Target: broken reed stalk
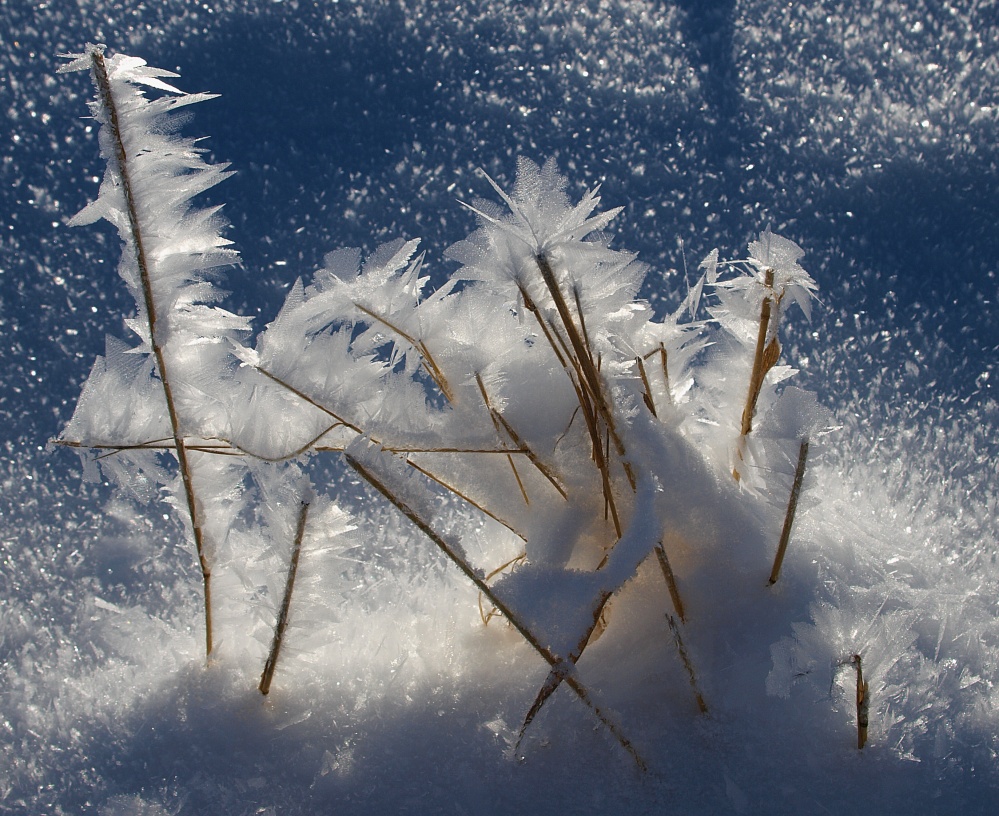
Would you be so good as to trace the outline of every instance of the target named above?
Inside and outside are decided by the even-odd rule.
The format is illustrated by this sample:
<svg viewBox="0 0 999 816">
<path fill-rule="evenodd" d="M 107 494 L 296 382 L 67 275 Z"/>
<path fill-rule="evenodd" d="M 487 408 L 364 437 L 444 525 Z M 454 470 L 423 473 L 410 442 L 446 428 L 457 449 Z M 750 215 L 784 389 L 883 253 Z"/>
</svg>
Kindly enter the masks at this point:
<svg viewBox="0 0 999 816">
<path fill-rule="evenodd" d="M 491 407 L 488 396 L 481 378 L 477 372 L 476 378 L 488 412 L 497 435 L 502 436 L 503 427 L 500 422 L 497 413 Z M 507 460 L 522 497 L 526 505 L 530 505 L 530 500 L 523 482 L 512 455 L 508 455 Z"/>
<path fill-rule="evenodd" d="M 550 322 L 543 316 L 522 282 L 518 282 L 519 292 L 525 306 L 535 317 L 543 333 L 572 385 L 590 437 L 593 460 L 601 474 L 605 503 L 612 513 L 618 536 L 621 529 L 613 494 L 610 489 L 609 457 L 605 457 L 599 425 L 599 414 L 594 404 L 594 398 L 591 393 L 592 389 L 588 387 L 582 365 L 572 351 L 555 324 Z M 624 469 L 634 489 L 634 478 L 629 464 L 625 462 Z M 582 309 L 577 291 L 576 296 L 577 308 Z M 585 344 L 588 355 L 589 348 L 587 339 Z"/>
<path fill-rule="evenodd" d="M 572 289 L 579 320 L 579 327 L 575 322 L 550 264 L 544 253 L 537 253 L 535 260 L 543 281 L 551 296 L 571 349 L 564 349 L 575 371 L 578 382 L 570 375 L 576 390 L 578 402 L 583 409 L 591 439 L 591 446 L 595 462 L 601 473 L 605 504 L 613 518 L 616 534 L 620 537 L 622 528 L 612 487 L 609 456 L 605 452 L 601 436 L 606 436 L 608 442 L 613 441 L 619 459 L 632 490 L 636 489 L 636 480 L 630 464 L 627 460 L 624 446 L 617 432 L 613 415 L 604 392 L 598 366 L 594 361 L 585 324 L 585 318 L 578 288 Z M 605 434 L 601 435 L 598 420 L 603 420 Z M 561 338 L 561 333 L 552 325 L 554 336 Z"/>
<path fill-rule="evenodd" d="M 854 654 L 852 661 L 856 670 L 856 699 L 857 721 L 857 744 L 858 750 L 862 750 L 865 746 L 868 734 L 869 718 L 869 686 L 863 675 L 862 664 L 862 657 L 858 654 Z"/>
<path fill-rule="evenodd" d="M 361 428 L 342 417 L 326 406 L 268 370 L 262 366 L 254 364 L 253 368 L 261 374 L 301 399 L 329 416 L 340 424 L 359 435 L 363 435 Z"/>
<path fill-rule="evenodd" d="M 485 581 L 480 571 L 472 567 L 463 555 L 432 527 L 428 521 L 396 495 L 378 477 L 374 472 L 349 454 L 345 454 L 346 461 L 370 484 L 387 499 L 439 548 L 499 611 L 541 657 L 553 668 L 561 667 L 566 661 L 556 655 L 535 636 L 528 627 L 510 607 L 505 604 Z M 647 763 L 610 715 L 597 705 L 586 688 L 574 674 L 573 668 L 570 664 L 565 670 L 564 681 L 610 732 L 643 772 L 648 770 Z"/>
<path fill-rule="evenodd" d="M 799 499 L 805 470 L 809 447 L 809 441 L 807 437 L 801 441 L 794 479 L 790 494 L 779 544 L 767 586 L 773 586 L 778 580 L 789 541 Z"/>
<path fill-rule="evenodd" d="M 652 396 L 652 392 L 650 384 L 643 360 L 641 356 L 636 356 L 636 361 L 644 389 L 643 398 L 646 406 L 654 417 L 658 418 L 658 414 Z"/>
<path fill-rule="evenodd" d="M 664 545 L 662 541 L 654 548 L 675 609 L 681 622 L 685 622 L 685 610 Z M 529 725 L 543 705 L 564 679 L 564 668 L 553 668 L 524 721 L 518 739 L 518 745 Z M 603 592 L 593 607 L 593 618 L 589 627 L 567 659 L 572 665 L 576 664 L 589 643 L 594 631 L 599 624 L 612 594 Z M 698 705 L 703 714 L 707 711 L 703 698 L 697 688 L 695 674 L 678 629 L 674 629 L 674 638 L 696 694 Z M 602 569 L 609 559 L 606 553 L 597 570 Z"/>
<path fill-rule="evenodd" d="M 661 365 L 664 381 L 664 388 L 667 399 L 672 406 L 674 402 L 671 389 L 668 364 L 668 354 L 665 345 L 661 342 L 659 346 L 659 350 L 661 359 Z"/>
<path fill-rule="evenodd" d="M 693 666 L 683 641 L 679 625 L 674 617 L 666 612 L 666 618 L 670 629 L 673 635 L 675 644 L 682 662 L 687 673 L 690 684 L 693 690 L 698 708 L 701 714 L 708 714 L 708 708 L 699 687 Z"/>
<path fill-rule="evenodd" d="M 115 161 L 121 181 L 141 284 L 151 346 L 165 397 L 179 469 L 182 477 L 185 499 L 191 523 L 196 552 L 203 580 L 204 600 L 206 657 L 211 655 L 213 646 L 211 588 L 211 570 L 205 550 L 204 533 L 200 517 L 186 441 L 181 431 L 179 416 L 171 384 L 171 379 L 157 328 L 157 309 L 153 294 L 149 260 L 144 245 L 144 232 L 140 221 L 129 164 L 121 130 L 118 108 L 112 90 L 103 54 L 97 47 L 90 50 L 93 78 L 103 107 L 108 116 Z"/>
<path fill-rule="evenodd" d="M 411 456 L 407 456 L 405 461 L 409 466 L 429 479 L 444 488 L 457 497 L 508 529 L 520 538 L 526 540 L 526 536 L 512 526 L 509 522 L 457 487 L 414 461 Z"/>
<path fill-rule="evenodd" d="M 518 555 L 497 567 L 484 576 L 484 580 L 487 582 L 514 564 L 526 560 L 526 552 Z M 478 607 L 483 626 L 488 626 L 489 621 L 500 612 L 494 606 L 488 614 L 484 610 L 482 600 L 482 593 L 480 592 L 478 596 Z"/>
<path fill-rule="evenodd" d="M 774 281 L 774 271 L 771 267 L 765 271 L 764 286 L 766 290 L 761 308 L 760 320 L 752 370 L 745 404 L 741 422 L 741 435 L 745 437 L 752 429 L 752 421 L 755 414 L 756 405 L 766 373 L 773 364 L 767 365 L 767 348 L 766 340 L 769 330 L 771 310 L 771 292 Z"/>
<path fill-rule="evenodd" d="M 265 665 L 258 688 L 262 695 L 268 695 L 282 645 L 289 618 L 291 600 L 300 557 L 310 503 L 303 500 L 300 507 L 293 546 L 281 605 L 275 626 L 271 647 Z"/>
<path fill-rule="evenodd" d="M 769 331 L 773 295 L 774 271 L 771 267 L 765 270 L 764 286 L 765 290 L 761 311 L 759 326 L 747 396 L 741 420 L 738 454 L 740 462 L 743 457 L 743 446 L 746 436 L 751 432 L 758 399 L 767 373 L 776 363 L 780 354 L 780 346 L 776 334 L 768 345 L 766 341 Z M 742 478 L 737 465 L 733 470 L 733 475 L 737 482 Z"/>
</svg>

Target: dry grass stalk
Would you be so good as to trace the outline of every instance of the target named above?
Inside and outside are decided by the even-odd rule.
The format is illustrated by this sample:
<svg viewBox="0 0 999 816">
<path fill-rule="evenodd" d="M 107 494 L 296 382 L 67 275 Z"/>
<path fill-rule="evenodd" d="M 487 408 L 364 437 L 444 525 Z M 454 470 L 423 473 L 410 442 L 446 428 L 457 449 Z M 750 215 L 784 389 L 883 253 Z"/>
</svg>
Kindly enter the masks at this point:
<svg viewBox="0 0 999 816">
<path fill-rule="evenodd" d="M 594 361 L 585 325 L 585 317 L 578 288 L 572 289 L 580 326 L 577 326 L 547 258 L 542 252 L 534 257 L 542 278 L 551 296 L 568 342 L 568 348 L 562 340 L 565 355 L 572 365 L 572 370 L 565 366 L 572 382 L 590 434 L 592 455 L 600 473 L 606 509 L 613 518 L 617 535 L 621 534 L 622 527 L 613 490 L 609 442 L 613 443 L 621 464 L 632 490 L 636 488 L 635 476 L 626 457 L 624 446 L 617 432 L 612 411 L 607 401 L 599 371 L 598 363 Z M 561 340 L 562 333 L 553 324 L 546 333 L 550 343 L 553 335 Z M 535 308 L 539 321 L 543 322 L 540 311 Z M 604 427 L 601 433 L 601 421 Z"/>
<path fill-rule="evenodd" d="M 271 647 L 265 665 L 258 688 L 262 695 L 268 695 L 282 645 L 289 618 L 291 600 L 300 557 L 310 503 L 303 500 L 300 507 L 295 536 L 281 605 L 275 626 Z"/>
<path fill-rule="evenodd" d="M 679 626 L 675 618 L 671 615 L 667 613 L 666 618 L 673 636 L 679 655 L 687 673 L 689 681 L 694 692 L 697 705 L 701 714 L 708 714 L 708 708 L 699 687 L 694 669 L 688 653 L 684 644 Z"/>
<path fill-rule="evenodd" d="M 507 561 L 486 574 L 484 580 L 487 582 L 516 563 L 523 562 L 526 558 L 526 551 Z M 480 591 L 478 598 L 478 605 L 480 616 L 484 626 L 488 626 L 489 621 L 500 612 L 494 607 L 486 614 L 483 605 L 483 596 Z"/>
<path fill-rule="evenodd" d="M 777 582 L 788 545 L 799 499 L 805 470 L 809 447 L 809 440 L 806 438 L 801 441 L 794 479 L 790 494 L 779 544 L 768 583 L 770 587 Z"/>
<path fill-rule="evenodd" d="M 644 388 L 643 399 L 647 408 L 654 417 L 658 418 L 658 414 L 652 396 L 652 392 L 650 384 L 643 360 L 641 356 L 637 356 L 635 359 Z"/>
<path fill-rule="evenodd" d="M 660 542 L 655 548 L 655 552 L 675 610 L 681 622 L 686 622 L 685 608 L 680 595 L 673 570 L 669 561 L 663 542 Z"/>
<path fill-rule="evenodd" d="M 768 345 L 766 341 L 769 331 L 773 297 L 774 271 L 771 267 L 765 270 L 764 287 L 766 291 L 761 308 L 760 320 L 752 368 L 745 406 L 741 417 L 740 436 L 738 455 L 740 462 L 743 457 L 743 445 L 745 437 L 752 431 L 752 425 L 760 392 L 766 375 L 779 359 L 780 345 L 775 334 Z M 741 475 L 737 465 L 733 471 L 734 478 L 739 482 Z"/>
<path fill-rule="evenodd" d="M 766 290 L 762 305 L 752 371 L 741 423 L 741 435 L 746 436 L 752 429 L 752 421 L 755 414 L 757 400 L 766 374 L 776 361 L 772 351 L 768 352 L 776 342 L 776 336 L 768 346 L 766 340 L 768 335 L 772 305 L 771 291 L 774 283 L 774 269 L 768 268 L 765 273 L 764 286 Z M 779 345 L 776 351 L 779 355 Z"/>
<path fill-rule="evenodd" d="M 345 459 L 356 471 L 424 533 L 465 575 L 549 665 L 555 668 L 562 668 L 564 661 L 541 643 L 516 613 L 501 600 L 487 583 L 480 571 L 472 567 L 461 553 L 434 530 L 431 524 L 387 487 L 374 472 L 347 453 Z M 648 770 L 648 765 L 614 720 L 594 702 L 589 692 L 570 668 L 565 673 L 564 681 L 587 706 L 643 771 Z"/>
<path fill-rule="evenodd" d="M 540 473 L 548 480 L 564 499 L 568 498 L 566 491 L 556 476 L 551 470 L 533 451 L 499 412 L 492 405 L 480 375 L 476 373 L 476 380 L 486 406 L 497 432 L 501 434 L 505 433 L 519 450 L 523 452 Z M 511 456 L 509 460 L 526 503 L 530 503 L 519 474 Z"/>
<path fill-rule="evenodd" d="M 470 497 L 459 488 L 453 485 L 416 462 L 410 457 L 406 457 L 406 463 L 415 470 L 437 484 L 443 487 L 457 497 L 508 529 L 522 539 L 526 540 L 524 534 L 517 530 L 507 521 L 481 503 Z"/>
<path fill-rule="evenodd" d="M 592 623 L 567 659 L 574 666 L 590 642 L 596 627 L 606 625 L 603 616 L 612 593 L 603 593 L 594 604 Z M 664 546 L 662 541 L 654 548 L 675 609 L 681 621 L 685 623 L 685 609 Z M 564 672 L 557 668 L 552 670 L 522 725 L 518 742 L 542 706 L 557 688 L 564 678 Z M 694 671 L 677 629 L 674 633 L 681 656 L 693 684 L 702 713 L 707 710 L 702 697 L 697 689 Z M 601 569 L 607 563 L 610 551 L 604 555 L 597 569 Z"/>
<path fill-rule="evenodd" d="M 581 385 L 588 389 L 593 400 L 596 412 L 601 417 L 609 433 L 633 491 L 636 485 L 635 477 L 626 458 L 625 448 L 617 432 L 614 418 L 606 399 L 597 366 L 591 355 L 587 342 L 573 320 L 567 303 L 559 287 L 554 273 L 544 253 L 535 256 L 535 260 L 545 284 L 551 296 L 573 351 L 573 359 L 579 368 L 582 380 Z M 595 446 L 599 446 L 599 436 L 594 440 Z"/>
<path fill-rule="evenodd" d="M 454 404 L 454 394 L 443 372 L 438 365 L 424 342 L 416 339 L 390 321 L 358 303 L 354 302 L 354 306 L 362 312 L 400 336 L 420 352 L 423 365 L 428 374 L 448 401 L 450 403 Z"/>
<path fill-rule="evenodd" d="M 862 750 L 865 746 L 868 734 L 869 718 L 869 689 L 868 682 L 864 679 L 862 667 L 862 657 L 858 654 L 854 654 L 852 661 L 856 670 L 856 699 L 857 721 L 857 744 L 858 750 Z"/>
<path fill-rule="evenodd" d="M 599 423 L 599 415 L 594 403 L 592 388 L 587 386 L 587 378 L 577 355 L 573 353 L 556 325 L 546 319 L 530 296 L 523 283 L 518 282 L 519 291 L 526 308 L 533 313 L 542 331 L 574 389 L 591 441 L 591 451 L 594 462 L 601 473 L 602 486 L 606 506 L 614 516 L 617 533 L 620 536 L 620 521 L 617 515 L 616 504 L 611 488 L 611 478 L 609 468 L 609 457 L 605 455 Z M 580 311 L 580 319 L 584 329 L 584 341 L 575 345 L 583 348 L 593 368 L 588 338 L 585 334 L 585 327 L 578 290 L 575 295 L 577 307 Z M 635 485 L 629 464 L 623 463 L 633 490 Z"/>
<path fill-rule="evenodd" d="M 664 390 L 668 401 L 670 405 L 675 405 L 672 394 L 669 374 L 668 361 L 668 353 L 664 343 L 661 342 L 658 350 L 660 354 L 661 366 L 664 382 Z"/>
<path fill-rule="evenodd" d="M 192 469 L 185 440 L 180 429 L 180 422 L 171 384 L 171 377 L 159 339 L 157 307 L 153 295 L 149 261 L 144 246 L 144 232 L 138 213 L 127 155 L 122 136 L 117 104 L 112 91 L 103 54 L 98 49 L 90 49 L 94 80 L 103 106 L 108 115 L 115 160 L 121 180 L 140 278 L 151 346 L 164 393 L 189 516 L 204 589 L 205 636 L 206 656 L 210 656 L 213 648 L 211 588 L 211 570 L 205 551 L 205 538 L 198 510 L 199 505 L 194 487 Z"/>
<path fill-rule="evenodd" d="M 360 427 L 342 417 L 326 406 L 271 372 L 259 365 L 253 365 L 255 370 L 309 404 L 328 415 L 338 423 L 349 429 L 359 435 L 364 435 Z"/>
<path fill-rule="evenodd" d="M 251 451 L 223 437 L 202 438 L 199 443 L 187 439 L 187 450 L 219 455 L 234 456 L 246 455 L 267 461 L 285 461 L 309 450 L 324 452 L 343 452 L 345 445 L 320 445 L 317 441 L 338 427 L 348 427 L 337 421 L 325 429 L 312 440 L 289 454 L 278 457 L 268 457 Z M 489 448 L 483 447 L 389 445 L 382 444 L 384 448 L 392 453 L 403 454 L 493 454 L 506 456 L 512 454 L 526 455 L 526 449 L 511 447 Z M 55 439 L 50 440 L 52 444 L 73 448 L 83 448 L 106 451 L 99 458 L 131 450 L 175 450 L 172 438 L 132 444 L 100 443 L 83 442 L 78 440 Z"/>
</svg>

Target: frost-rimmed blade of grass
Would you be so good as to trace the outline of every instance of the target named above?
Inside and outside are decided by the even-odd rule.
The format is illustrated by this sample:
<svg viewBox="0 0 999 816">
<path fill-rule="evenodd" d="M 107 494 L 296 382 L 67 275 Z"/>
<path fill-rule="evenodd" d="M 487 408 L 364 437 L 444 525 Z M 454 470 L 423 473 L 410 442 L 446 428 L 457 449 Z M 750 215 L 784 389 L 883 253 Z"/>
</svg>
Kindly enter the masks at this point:
<svg viewBox="0 0 999 816">
<path fill-rule="evenodd" d="M 772 293 L 775 273 L 771 267 L 765 270 L 764 289 L 765 293 L 761 307 L 757 338 L 754 350 L 754 355 L 746 399 L 740 422 L 740 435 L 737 453 L 739 461 L 743 461 L 743 449 L 747 435 L 752 431 L 757 404 L 766 375 L 777 362 L 780 354 L 780 345 L 776 336 L 771 336 L 770 329 L 771 323 Z M 736 481 L 740 481 L 741 475 L 737 464 L 732 473 Z"/>
<path fill-rule="evenodd" d="M 424 342 L 413 337 L 388 319 L 355 301 L 354 306 L 364 314 L 392 331 L 414 347 L 420 353 L 423 366 L 446 400 L 452 404 L 455 400 L 454 393 L 442 370 Z"/>
<path fill-rule="evenodd" d="M 670 562 L 663 542 L 660 542 L 655 549 L 656 556 L 675 610 L 681 622 L 686 622 L 685 607 L 680 594 L 673 569 Z"/>
<path fill-rule="evenodd" d="M 189 337 L 210 335 L 222 338 L 247 327 L 243 319 L 203 305 L 216 296 L 205 271 L 234 261 L 235 254 L 216 230 L 215 209 L 193 210 L 189 200 L 227 177 L 224 166 L 206 164 L 192 140 L 173 136 L 169 118 L 175 109 L 213 97 L 207 94 L 185 94 L 162 80 L 177 74 L 148 67 L 142 60 L 120 55 L 105 60 L 103 45 L 88 45 L 83 53 L 67 56 L 73 61 L 60 71 L 89 70 L 98 94 L 92 109 L 101 126 L 102 153 L 108 165 L 99 196 L 69 223 L 86 225 L 104 217 L 117 227 L 126 247 L 119 270 L 136 302 L 139 318 L 129 323 L 145 343 L 138 351 L 152 354 L 164 399 L 187 512 L 203 582 L 206 655 L 211 655 L 213 644 L 211 574 L 202 505 L 194 485 L 194 468 L 186 438 L 194 418 L 181 415 L 175 354 Z M 168 94 L 159 100 L 147 100 L 141 86 L 151 87 Z M 196 377 L 202 372 L 186 372 Z"/>
<path fill-rule="evenodd" d="M 566 658 L 557 665 L 553 666 L 546 680 L 527 713 L 519 731 L 515 750 L 518 750 L 528 728 L 547 701 L 567 677 L 568 671 L 577 664 L 601 618 L 606 605 L 613 594 L 605 591 L 600 594 L 594 602 L 591 609 L 592 621 L 580 639 Z"/>
</svg>

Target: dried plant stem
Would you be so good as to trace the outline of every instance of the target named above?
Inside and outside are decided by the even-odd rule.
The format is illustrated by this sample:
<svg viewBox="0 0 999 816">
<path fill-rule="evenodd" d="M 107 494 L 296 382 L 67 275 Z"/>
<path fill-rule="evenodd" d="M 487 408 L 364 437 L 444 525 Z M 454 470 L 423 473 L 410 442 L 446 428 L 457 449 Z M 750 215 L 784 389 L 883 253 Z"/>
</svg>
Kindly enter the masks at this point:
<svg viewBox="0 0 999 816">
<path fill-rule="evenodd" d="M 661 542 L 655 546 L 655 552 L 675 610 L 681 622 L 686 622 L 685 608 L 680 595 L 673 570 L 669 561 L 663 542 Z"/>
<path fill-rule="evenodd" d="M 689 681 L 694 692 L 697 705 L 700 713 L 705 714 L 709 712 L 698 684 L 692 663 L 683 641 L 679 625 L 674 617 L 667 613 L 666 618 L 674 639 L 679 655 L 687 673 Z"/>
<path fill-rule="evenodd" d="M 480 374 L 477 372 L 475 377 L 485 404 L 494 425 L 498 433 L 507 435 L 517 448 L 524 453 L 535 467 L 552 485 L 563 498 L 567 500 L 567 493 L 560 481 L 548 466 L 540 459 L 502 415 L 493 407 Z M 518 472 L 511 457 L 509 461 L 526 503 L 530 503 Z"/>
<path fill-rule="evenodd" d="M 472 567 L 461 552 L 453 546 L 442 536 L 414 509 L 410 507 L 384 484 L 372 470 L 346 453 L 346 460 L 359 474 L 384 496 L 436 545 L 480 591 L 549 665 L 557 669 L 565 662 L 540 641 L 514 611 L 504 603 L 486 582 L 480 571 Z M 648 769 L 648 765 L 614 720 L 595 703 L 589 692 L 577 677 L 570 666 L 566 671 L 565 682 L 590 709 L 643 771 Z"/>
<path fill-rule="evenodd" d="M 643 360 L 641 356 L 637 356 L 635 359 L 644 388 L 643 399 L 647 408 L 654 417 L 658 417 L 658 415 L 653 398 L 650 384 Z"/>
<path fill-rule="evenodd" d="M 205 536 L 199 514 L 191 464 L 182 430 L 163 348 L 159 340 L 157 308 L 153 294 L 149 260 L 144 245 L 144 231 L 138 213 L 130 167 L 122 135 L 117 105 L 111 86 L 103 53 L 95 48 L 90 51 L 94 80 L 102 105 L 108 116 L 115 161 L 121 181 L 141 284 L 151 346 L 164 393 L 189 516 L 204 589 L 205 634 L 206 656 L 211 656 L 213 645 L 211 586 L 211 569 L 206 555 Z"/>
<path fill-rule="evenodd" d="M 552 298 L 574 353 L 573 357 L 579 367 L 582 377 L 582 382 L 591 394 L 597 412 L 605 423 L 632 489 L 636 487 L 634 474 L 627 460 L 624 446 L 616 430 L 614 418 L 604 394 L 599 373 L 585 340 L 572 318 L 568 305 L 559 287 L 554 273 L 546 256 L 542 253 L 535 256 L 535 260 L 545 284 Z M 595 443 L 599 446 L 599 436 Z"/>
<path fill-rule="evenodd" d="M 661 363 L 661 368 L 663 373 L 664 383 L 664 388 L 667 399 L 671 406 L 675 404 L 673 399 L 669 374 L 668 363 L 668 354 L 664 343 L 660 343 L 659 348 Z"/>
<path fill-rule="evenodd" d="M 585 376 L 581 367 L 556 325 L 550 323 L 541 313 L 527 291 L 523 283 L 518 283 L 521 296 L 527 309 L 533 313 L 552 349 L 563 368 L 576 394 L 578 405 L 582 412 L 591 441 L 591 450 L 594 461 L 600 473 L 606 506 L 613 511 L 618 535 L 620 535 L 620 526 L 617 516 L 614 497 L 611 491 L 611 481 L 608 462 L 610 457 L 605 456 L 597 414 L 590 391 L 585 384 Z M 629 465 L 625 463 L 625 470 L 634 487 L 633 476 Z M 579 301 L 577 292 L 577 306 Z"/>
<path fill-rule="evenodd" d="M 438 365 L 424 342 L 416 339 L 387 319 L 356 302 L 353 305 L 362 312 L 391 330 L 409 343 L 420 352 L 424 368 L 450 404 L 454 402 L 454 394 L 443 372 Z"/>
<path fill-rule="evenodd" d="M 863 675 L 862 660 L 860 654 L 854 654 L 852 661 L 856 670 L 856 698 L 857 720 L 857 744 L 858 750 L 862 750 L 865 746 L 867 740 L 869 723 L 869 686 Z"/>
<path fill-rule="evenodd" d="M 508 529 L 522 539 L 526 540 L 525 535 L 517 530 L 507 521 L 479 502 L 469 496 L 460 489 L 414 461 L 411 457 L 407 457 L 406 461 L 408 465 L 453 494 Z"/>
<path fill-rule="evenodd" d="M 276 462 L 287 461 L 309 450 L 331 452 L 343 452 L 344 445 L 321 445 L 316 442 L 337 427 L 349 427 L 340 422 L 336 422 L 325 429 L 312 440 L 289 454 L 275 457 L 267 457 L 249 450 L 223 437 L 202 438 L 200 442 L 187 441 L 187 450 L 226 456 L 249 456 L 266 461 Z M 526 455 L 526 450 L 513 447 L 471 447 L 449 446 L 432 447 L 408 445 L 390 445 L 378 442 L 389 452 L 401 454 L 471 454 Z M 132 444 L 94 443 L 77 440 L 53 439 L 52 444 L 73 448 L 84 448 L 107 451 L 101 456 L 107 456 L 130 450 L 175 450 L 171 438 Z"/>
<path fill-rule="evenodd" d="M 295 536 L 281 605 L 275 627 L 271 647 L 265 665 L 258 688 L 262 695 L 268 695 L 282 645 L 289 618 L 291 600 L 300 557 L 310 503 L 302 500 L 298 517 Z"/>
<path fill-rule="evenodd" d="M 769 587 L 777 582 L 788 545 L 799 499 L 806 466 L 809 447 L 809 440 L 806 438 L 801 441 L 797 463 L 779 544 L 768 583 Z"/>
<path fill-rule="evenodd" d="M 770 294 L 774 281 L 774 270 L 768 268 L 765 273 L 765 279 L 764 286 L 766 291 L 761 308 L 761 312 L 752 370 L 741 422 L 741 435 L 746 436 L 752 429 L 752 423 L 758 399 L 766 373 L 773 364 L 766 366 L 767 348 L 766 339 L 769 332 L 771 309 L 771 298 Z"/>
<path fill-rule="evenodd" d="M 767 344 L 772 306 L 774 275 L 774 269 L 768 268 L 765 272 L 764 287 L 766 291 L 763 300 L 751 374 L 744 408 L 741 419 L 739 447 L 737 452 L 740 462 L 743 457 L 743 447 L 745 438 L 752 430 L 757 403 L 766 374 L 776 363 L 780 354 L 780 345 L 776 336 Z M 733 471 L 734 478 L 739 482 L 741 475 L 737 465 Z"/>
<path fill-rule="evenodd" d="M 578 327 L 549 262 L 542 252 L 534 257 L 543 281 L 551 297 L 561 322 L 562 331 L 555 325 L 547 326 L 539 310 L 528 295 L 524 286 L 520 287 L 526 306 L 533 311 L 544 328 L 544 332 L 570 378 L 583 412 L 591 439 L 591 448 L 595 464 L 600 472 L 605 505 L 614 522 L 616 533 L 620 536 L 622 527 L 613 490 L 608 443 L 612 442 L 632 490 L 636 489 L 636 480 L 630 464 L 627 460 L 624 446 L 617 432 L 613 414 L 607 402 L 598 366 L 594 360 L 585 324 L 585 316 L 578 287 L 573 288 L 573 297 L 579 319 Z M 560 352 L 553 338 L 558 339 L 564 353 Z M 563 331 L 568 340 L 568 345 L 562 337 Z M 565 363 L 566 358 L 571 364 L 571 368 Z M 599 428 L 602 420 L 604 432 Z"/>
<path fill-rule="evenodd" d="M 486 574 L 484 580 L 487 582 L 514 564 L 526 560 L 526 551 L 507 561 Z M 482 622 L 484 626 L 488 626 L 489 621 L 498 614 L 498 610 L 494 606 L 488 614 L 484 610 L 482 601 L 483 597 L 481 591 L 478 596 L 478 606 Z"/>
<path fill-rule="evenodd" d="M 360 427 L 344 418 L 329 408 L 263 367 L 258 365 L 254 365 L 255 370 L 301 399 L 329 416 L 337 422 L 359 435 L 363 435 L 363 431 Z"/>
</svg>

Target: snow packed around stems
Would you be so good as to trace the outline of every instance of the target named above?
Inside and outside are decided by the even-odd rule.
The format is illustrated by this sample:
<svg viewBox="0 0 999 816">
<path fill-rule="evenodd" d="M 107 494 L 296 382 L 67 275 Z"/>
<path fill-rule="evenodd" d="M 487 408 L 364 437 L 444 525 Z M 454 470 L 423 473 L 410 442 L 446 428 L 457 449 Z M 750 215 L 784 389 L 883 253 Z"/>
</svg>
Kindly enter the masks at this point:
<svg viewBox="0 0 999 816">
<path fill-rule="evenodd" d="M 627 806 L 637 812 L 833 809 L 934 812 L 942 797 L 964 812 L 986 812 L 995 792 L 997 635 L 994 480 L 989 478 L 990 401 L 961 421 L 903 412 L 898 439 L 929 443 L 922 459 L 854 408 L 868 353 L 849 337 L 847 373 L 822 386 L 836 332 L 820 316 L 847 292 L 827 277 L 815 233 L 803 253 L 795 230 L 759 222 L 742 252 L 711 251 L 678 292 L 655 290 L 657 273 L 612 234 L 640 213 L 606 192 L 620 180 L 580 189 L 573 158 L 488 160 L 452 209 L 475 222 L 472 233 L 446 250 L 378 232 L 370 250 L 339 249 L 291 283 L 282 306 L 265 304 L 266 327 L 223 307 L 223 267 L 236 262 L 217 209 L 196 202 L 229 172 L 211 161 L 180 110 L 213 95 L 182 93 L 175 75 L 120 55 L 107 58 L 152 286 L 148 302 L 106 109 L 94 103 L 105 176 L 96 199 L 69 222 L 110 221 L 123 241 L 118 272 L 134 302 L 124 320 L 132 340 L 108 337 L 59 442 L 82 447 L 87 475 L 117 485 L 105 504 L 101 563 L 129 580 L 113 593 L 86 585 L 54 606 L 48 631 L 36 624 L 20 594 L 80 571 L 75 556 L 51 568 L 14 554 L 1 628 L 8 688 L 0 731 L 16 758 L 0 775 L 0 804 L 14 812 L 184 813 L 394 809 L 588 811 Z M 308 508 L 288 632 L 266 703 L 255 688 L 272 642 L 303 502 Z M 190 519 L 201 518 L 212 576 L 217 648 L 208 669 L 199 650 L 203 622 Z M 953 117 L 988 130 L 990 113 L 953 106 L 936 109 L 905 147 L 945 139 Z M 802 72 L 781 79 L 824 122 L 831 97 Z M 790 498 L 800 480 L 800 498 L 780 579 L 766 586 Z M 909 112 L 886 90 L 864 98 L 884 112 L 884 131 L 904 132 Z M 868 744 L 856 749 L 858 655 L 867 685 Z M 189 452 L 197 510 L 191 511 L 174 452 L 178 432 Z M 742 36 L 766 44 L 777 24 L 772 14 Z M 162 379 L 175 392 L 179 426 L 171 429 Z M 6 486 L 44 476 L 10 467 Z M 670 592 L 659 550 L 669 563 L 684 610 Z M 856 56 L 865 43 L 852 27 L 843 46 Z M 638 775 L 620 733 L 650 767 Z M 817 129 L 825 150 L 838 150 L 834 129 Z M 66 772 L 68 794 L 55 792 L 55 767 Z"/>
</svg>

